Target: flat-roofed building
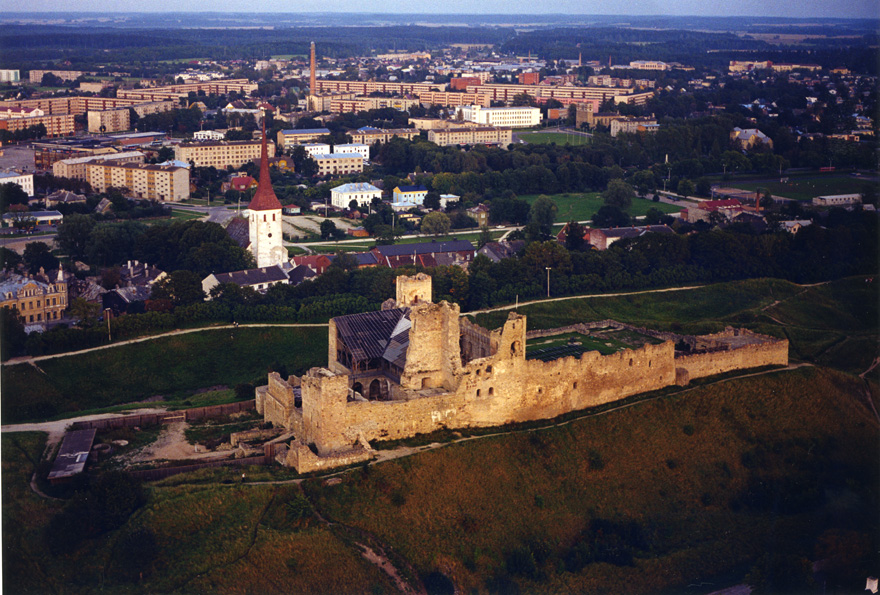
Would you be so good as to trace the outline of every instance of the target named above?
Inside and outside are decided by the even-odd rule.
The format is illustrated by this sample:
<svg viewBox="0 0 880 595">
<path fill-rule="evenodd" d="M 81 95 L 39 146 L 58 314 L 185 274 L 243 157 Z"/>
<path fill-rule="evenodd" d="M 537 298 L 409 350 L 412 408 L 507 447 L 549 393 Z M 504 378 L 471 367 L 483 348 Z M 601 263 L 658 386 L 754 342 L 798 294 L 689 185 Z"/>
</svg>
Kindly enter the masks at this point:
<svg viewBox="0 0 880 595">
<path fill-rule="evenodd" d="M 88 112 L 88 132 L 95 133 L 123 132 L 130 129 L 130 113 L 128 108 L 117 109 Z"/>
<path fill-rule="evenodd" d="M 11 171 L 0 172 L 0 184 L 13 183 L 21 187 L 24 192 L 30 197 L 34 196 L 34 192 L 33 173 L 29 174 Z"/>
<path fill-rule="evenodd" d="M 117 162 L 124 163 L 138 163 L 143 164 L 145 159 L 144 153 L 137 151 L 114 153 L 107 155 L 96 155 L 78 158 L 66 159 L 55 162 L 52 166 L 53 175 L 60 178 L 77 179 L 85 181 L 88 179 L 88 164 L 95 163 L 111 159 Z"/>
<path fill-rule="evenodd" d="M 655 132 L 657 129 L 657 122 L 655 118 L 621 118 L 613 119 L 610 123 L 610 133 L 612 137 L 616 137 L 622 133 L 649 132 Z"/>
<path fill-rule="evenodd" d="M 862 198 L 860 194 L 854 193 L 856 194 L 847 194 L 833 195 L 817 196 L 812 199 L 812 204 L 816 206 L 846 206 L 855 204 L 859 204 L 862 202 Z"/>
<path fill-rule="evenodd" d="M 334 145 L 333 152 L 338 153 L 358 153 L 365 161 L 369 159 L 369 145 L 365 144 L 349 143 L 351 144 L 342 144 Z"/>
<path fill-rule="evenodd" d="M 143 199 L 174 202 L 190 198 L 190 173 L 188 168 L 174 166 L 132 163 L 120 163 L 108 160 L 98 163 L 88 164 L 88 180 L 93 189 L 98 192 L 106 192 L 109 187 L 127 188 L 133 197 Z"/>
<path fill-rule="evenodd" d="M 196 143 L 183 143 L 175 148 L 175 159 L 186 162 L 193 162 L 196 167 L 208 167 L 212 166 L 218 169 L 237 168 L 260 157 L 261 141 L 257 140 L 249 141 L 212 141 Z M 269 157 L 275 157 L 275 145 L 269 142 L 268 148 Z"/>
<path fill-rule="evenodd" d="M 17 83 L 21 82 L 19 70 L 0 69 L 0 82 L 13 83 Z"/>
<path fill-rule="evenodd" d="M 2 219 L 4 227 L 10 227 L 14 226 L 14 222 L 22 216 L 32 220 L 37 225 L 60 225 L 63 221 L 63 216 L 61 212 L 54 210 L 36 211 L 12 212 L 4 214 Z"/>
<path fill-rule="evenodd" d="M 348 133 L 352 137 L 353 143 L 371 145 L 377 143 L 383 143 L 387 142 L 392 138 L 398 137 L 410 140 L 419 135 L 419 131 L 414 129 L 407 128 L 399 129 L 381 129 L 370 127 L 363 127 L 357 130 Z"/>
<path fill-rule="evenodd" d="M 42 124 L 46 129 L 46 136 L 53 137 L 72 135 L 75 131 L 74 115 L 70 114 L 47 114 L 40 108 L 3 106 L 0 110 L 0 130 L 6 130 L 13 132 Z"/>
<path fill-rule="evenodd" d="M 196 131 L 193 135 L 193 139 L 198 141 L 213 140 L 225 140 L 225 133 L 219 131 L 213 130 L 205 130 L 203 131 Z"/>
<path fill-rule="evenodd" d="M 331 154 L 317 155 L 313 157 L 318 166 L 318 175 L 341 175 L 355 173 L 359 173 L 363 171 L 364 161 L 360 154 L 354 153 L 329 153 Z"/>
<path fill-rule="evenodd" d="M 531 127 L 540 124 L 541 118 L 540 109 L 535 107 L 507 107 L 485 108 L 479 105 L 461 106 L 457 107 L 455 114 L 465 120 L 491 126 L 501 126 L 515 128 Z"/>
<path fill-rule="evenodd" d="M 369 183 L 349 183 L 331 189 L 331 204 L 336 207 L 344 209 L 348 209 L 352 200 L 356 200 L 359 206 L 369 206 L 375 197 L 381 199 L 383 191 Z"/>
<path fill-rule="evenodd" d="M 92 428 L 91 429 L 73 430 L 66 433 L 47 478 L 50 483 L 55 485 L 71 481 L 73 477 L 83 472 L 88 461 L 90 452 L 98 429 Z"/>
<path fill-rule="evenodd" d="M 40 84 L 44 75 L 48 74 L 52 74 L 57 77 L 66 82 L 73 81 L 82 76 L 85 72 L 76 70 L 52 70 L 33 70 L 29 71 L 29 80 L 31 83 Z"/>
<path fill-rule="evenodd" d="M 319 128 L 317 129 L 300 129 L 280 130 L 277 135 L 277 143 L 281 149 L 285 149 L 291 146 L 313 143 L 323 136 L 329 135 L 330 131 L 326 128 Z"/>
<path fill-rule="evenodd" d="M 318 155 L 326 155 L 331 153 L 331 145 L 324 143 L 308 143 L 300 145 L 305 151 L 309 156 L 314 157 Z"/>
<path fill-rule="evenodd" d="M 459 127 L 428 131 L 428 140 L 440 146 L 469 145 L 477 144 L 506 146 L 512 142 L 512 130 L 508 128 L 499 128 L 488 126 L 477 126 L 475 127 Z"/>
<path fill-rule="evenodd" d="M 446 107 L 464 105 L 480 105 L 484 107 L 489 107 L 491 101 L 488 95 L 475 92 L 446 92 L 434 91 L 432 92 L 424 92 L 419 97 L 421 105 L 426 106 L 438 105 Z"/>
<path fill-rule="evenodd" d="M 368 97 L 356 96 L 352 97 L 330 96 L 329 106 L 324 109 L 334 113 L 354 113 L 371 110 L 390 108 L 401 111 L 405 111 L 420 104 L 420 99 L 412 97 Z M 315 96 L 315 100 L 327 100 L 328 96 Z"/>
</svg>

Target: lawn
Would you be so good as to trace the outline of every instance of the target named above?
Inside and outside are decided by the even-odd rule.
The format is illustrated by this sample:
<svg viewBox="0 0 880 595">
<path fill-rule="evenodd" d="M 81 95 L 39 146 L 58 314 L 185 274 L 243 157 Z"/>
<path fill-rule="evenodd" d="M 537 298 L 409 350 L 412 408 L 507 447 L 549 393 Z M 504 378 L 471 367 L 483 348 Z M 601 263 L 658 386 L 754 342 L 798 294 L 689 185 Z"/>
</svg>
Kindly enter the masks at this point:
<svg viewBox="0 0 880 595">
<path fill-rule="evenodd" d="M 548 195 L 556 204 L 559 209 L 555 219 L 563 223 L 573 219 L 577 221 L 588 221 L 604 205 L 600 193 L 565 193 Z M 644 216 L 650 208 L 655 208 L 664 213 L 678 213 L 683 207 L 679 205 L 672 205 L 635 197 L 628 213 L 632 216 Z M 523 195 L 518 197 L 532 203 L 541 195 Z"/>
<path fill-rule="evenodd" d="M 554 143 L 558 145 L 586 145 L 591 143 L 591 137 L 583 135 L 563 132 L 548 132 L 521 132 L 517 133 L 518 137 L 527 143 L 540 144 L 547 144 Z"/>
<path fill-rule="evenodd" d="M 284 365 L 288 372 L 301 374 L 313 366 L 326 364 L 327 328 L 244 328 L 211 330 L 168 337 L 77 355 L 40 361 L 39 370 L 27 364 L 2 367 L 3 395 L 2 423 L 15 423 L 30 419 L 42 419 L 144 400 L 159 395 L 177 405 L 192 404 L 195 390 L 221 385 L 231 387 L 241 383 L 264 383 L 270 365 Z M 231 399 L 220 395 L 210 400 L 214 404 Z M 153 405 L 169 405 L 160 399 Z M 206 403 L 207 397 L 199 397 L 199 402 Z"/>
<path fill-rule="evenodd" d="M 759 189 L 763 192 L 768 190 L 771 194 L 801 201 L 811 201 L 815 196 L 861 193 L 870 182 L 848 175 L 828 174 L 802 177 L 788 177 L 786 182 L 781 182 L 778 177 L 758 182 L 737 182 L 732 180 L 729 184 L 721 181 L 721 185 L 737 188 L 754 192 Z"/>
<path fill-rule="evenodd" d="M 196 213 L 189 211 L 174 209 L 172 209 L 171 219 L 187 220 L 200 219 L 206 216 L 204 213 Z"/>
</svg>

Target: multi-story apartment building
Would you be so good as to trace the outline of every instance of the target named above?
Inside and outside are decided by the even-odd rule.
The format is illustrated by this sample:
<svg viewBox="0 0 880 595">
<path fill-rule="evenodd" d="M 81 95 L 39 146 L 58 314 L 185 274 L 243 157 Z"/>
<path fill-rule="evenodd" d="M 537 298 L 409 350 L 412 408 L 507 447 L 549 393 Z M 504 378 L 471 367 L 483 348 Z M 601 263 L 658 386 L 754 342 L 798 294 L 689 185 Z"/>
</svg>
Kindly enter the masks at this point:
<svg viewBox="0 0 880 595">
<path fill-rule="evenodd" d="M 629 68 L 639 70 L 665 71 L 670 69 L 670 65 L 662 61 L 650 60 L 638 60 L 629 62 Z"/>
<path fill-rule="evenodd" d="M 84 71 L 68 70 L 31 70 L 29 73 L 29 82 L 36 84 L 40 84 L 44 75 L 47 74 L 52 74 L 66 82 L 75 80 L 83 75 Z"/>
<path fill-rule="evenodd" d="M 326 155 L 331 153 L 331 145 L 324 143 L 308 143 L 300 145 L 305 151 L 309 156 L 314 157 L 318 155 Z"/>
<path fill-rule="evenodd" d="M 82 157 L 60 160 L 52 164 L 52 172 L 55 177 L 81 180 L 88 181 L 88 165 L 91 163 L 96 163 L 110 159 L 120 163 L 136 163 L 143 164 L 145 159 L 145 154 L 137 151 L 114 153 L 103 155 L 93 155 Z"/>
<path fill-rule="evenodd" d="M 20 70 L 0 69 L 0 82 L 14 83 L 18 83 L 21 81 L 20 76 Z"/>
<path fill-rule="evenodd" d="M 470 92 L 444 92 L 437 91 L 422 93 L 419 97 L 420 103 L 424 106 L 438 105 L 443 106 L 474 105 L 480 105 L 486 108 L 490 106 L 490 100 L 489 95 Z"/>
<path fill-rule="evenodd" d="M 433 91 L 445 91 L 446 84 L 422 83 L 406 83 L 375 81 L 340 81 L 316 80 L 317 94 L 349 92 L 364 96 L 376 93 L 404 95 L 410 94 L 419 96 L 423 93 Z"/>
<path fill-rule="evenodd" d="M 27 325 L 35 325 L 44 326 L 46 322 L 59 320 L 63 315 L 63 311 L 67 308 L 68 294 L 68 286 L 60 269 L 54 282 L 49 281 L 48 277 L 41 278 L 14 274 L 6 277 L 0 281 L 0 307 L 17 309 L 22 320 Z"/>
<path fill-rule="evenodd" d="M 406 128 L 402 129 L 379 129 L 371 127 L 363 127 L 357 130 L 349 132 L 354 144 L 364 144 L 371 145 L 377 143 L 384 143 L 395 137 L 400 137 L 409 140 L 419 135 L 419 130 Z"/>
<path fill-rule="evenodd" d="M 73 114 L 44 114 L 43 110 L 23 108 L 7 108 L 0 112 L 0 130 L 6 130 L 13 132 L 42 124 L 46 129 L 46 136 L 51 137 L 69 136 L 75 133 L 75 123 Z"/>
<path fill-rule="evenodd" d="M 128 108 L 115 109 L 88 112 L 88 132 L 95 133 L 122 132 L 130 129 L 130 113 Z"/>
<path fill-rule="evenodd" d="M 350 144 L 340 144 L 334 145 L 333 150 L 334 153 L 357 153 L 365 160 L 369 160 L 369 145 L 365 144 L 358 144 L 352 143 Z"/>
<path fill-rule="evenodd" d="M 109 187 L 127 188 L 132 197 L 143 199 L 174 202 L 190 198 L 190 180 L 189 169 L 170 165 L 149 165 L 134 163 L 120 163 L 109 160 L 88 165 L 88 180 L 93 189 L 98 192 L 106 192 Z"/>
<path fill-rule="evenodd" d="M 214 130 L 205 130 L 203 131 L 198 131 L 193 134 L 193 139 L 201 141 L 212 140 L 225 140 L 225 133 Z"/>
<path fill-rule="evenodd" d="M 34 196 L 34 191 L 33 174 L 28 174 L 11 171 L 0 172 L 0 184 L 13 183 L 21 187 L 24 192 L 30 197 Z"/>
<path fill-rule="evenodd" d="M 344 98 L 331 96 L 328 110 L 333 113 L 345 113 L 366 111 L 376 109 L 380 109 L 391 108 L 403 111 L 407 110 L 414 106 L 419 105 L 419 99 L 410 97 L 361 97 L 357 96 L 350 98 Z M 319 99 L 326 99 L 326 96 L 316 98 Z"/>
<path fill-rule="evenodd" d="M 432 130 L 428 131 L 428 140 L 440 146 L 469 145 L 478 144 L 506 146 L 512 142 L 512 130 L 508 128 L 501 128 L 481 126 L 474 127 L 460 127 Z"/>
<path fill-rule="evenodd" d="M 625 103 L 637 105 L 643 105 L 649 98 L 653 97 L 653 92 L 638 93 L 632 88 L 623 88 L 560 86 L 526 85 L 508 84 L 483 84 L 475 86 L 467 86 L 467 92 L 488 95 L 489 100 L 494 101 L 509 102 L 516 96 L 524 93 L 536 98 L 540 102 L 553 98 L 559 101 L 565 105 L 588 100 L 596 100 L 600 102 L 612 100 L 616 103 Z"/>
<path fill-rule="evenodd" d="M 358 173 L 363 171 L 364 161 L 360 154 L 354 153 L 332 153 L 323 155 L 317 155 L 313 157 L 318 165 L 318 175 L 341 175 L 345 174 Z"/>
<path fill-rule="evenodd" d="M 611 119 L 610 126 L 610 133 L 612 137 L 616 137 L 622 133 L 647 132 L 654 132 L 659 128 L 655 118 L 622 118 Z"/>
<path fill-rule="evenodd" d="M 515 128 L 531 127 L 540 124 L 541 118 L 540 108 L 530 107 L 509 107 L 487 108 L 477 105 L 473 106 L 460 106 L 456 108 L 455 117 L 468 121 L 491 126 L 501 126 Z"/>
<path fill-rule="evenodd" d="M 187 97 L 190 92 L 198 92 L 202 91 L 206 94 L 225 95 L 233 91 L 245 96 L 250 96 L 258 87 L 257 83 L 252 83 L 246 79 L 228 79 L 221 80 L 204 81 L 144 89 L 120 89 L 117 93 L 117 98 L 130 99 L 136 99 L 142 101 L 159 101 Z"/>
<path fill-rule="evenodd" d="M 258 139 L 250 141 L 212 141 L 196 143 L 184 143 L 175 147 L 175 160 L 194 163 L 196 167 L 208 167 L 212 166 L 218 169 L 239 168 L 243 165 L 260 157 L 261 143 Z M 275 157 L 275 145 L 269 142 L 268 147 L 269 157 Z"/>
<path fill-rule="evenodd" d="M 286 149 L 291 146 L 312 143 L 321 137 L 330 134 L 329 128 L 319 128 L 317 129 L 298 129 L 280 130 L 277 135 L 277 143 L 281 149 Z"/>
</svg>

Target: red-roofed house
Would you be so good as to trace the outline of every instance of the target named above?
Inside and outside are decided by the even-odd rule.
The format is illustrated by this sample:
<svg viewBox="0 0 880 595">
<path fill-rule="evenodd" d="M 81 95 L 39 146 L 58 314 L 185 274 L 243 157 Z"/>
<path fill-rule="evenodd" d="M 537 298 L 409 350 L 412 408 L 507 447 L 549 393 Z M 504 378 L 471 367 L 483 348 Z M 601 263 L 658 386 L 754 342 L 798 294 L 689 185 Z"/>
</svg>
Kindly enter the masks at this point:
<svg viewBox="0 0 880 595">
<path fill-rule="evenodd" d="M 305 266 L 307 267 L 319 275 L 324 273 L 327 267 L 329 267 L 332 261 L 327 255 L 321 254 L 315 255 L 306 255 L 293 257 L 292 261 L 295 266 Z"/>
</svg>

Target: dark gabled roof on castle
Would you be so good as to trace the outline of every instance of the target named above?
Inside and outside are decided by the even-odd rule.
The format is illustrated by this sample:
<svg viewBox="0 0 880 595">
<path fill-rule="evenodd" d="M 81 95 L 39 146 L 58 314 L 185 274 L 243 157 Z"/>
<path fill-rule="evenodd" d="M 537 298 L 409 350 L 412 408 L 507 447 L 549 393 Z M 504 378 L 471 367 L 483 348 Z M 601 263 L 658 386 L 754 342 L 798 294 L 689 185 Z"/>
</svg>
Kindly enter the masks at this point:
<svg viewBox="0 0 880 595">
<path fill-rule="evenodd" d="M 474 251 L 474 246 L 469 242 L 465 240 L 451 240 L 442 242 L 428 242 L 420 243 L 376 246 L 375 249 L 384 257 L 427 254 L 449 252 L 470 251 Z"/>
<path fill-rule="evenodd" d="M 398 328 L 401 319 L 409 315 L 409 308 L 395 308 L 393 309 L 340 316 L 333 319 L 340 337 L 356 361 L 361 361 L 382 358 L 393 339 L 395 343 L 392 356 L 396 360 L 398 355 L 396 346 L 403 343 L 403 338 L 399 336 L 403 330 Z M 406 342 L 408 346 L 408 337 Z"/>
</svg>

